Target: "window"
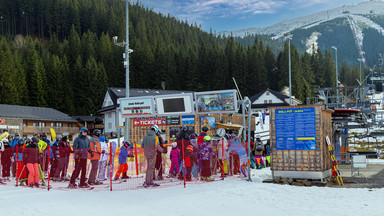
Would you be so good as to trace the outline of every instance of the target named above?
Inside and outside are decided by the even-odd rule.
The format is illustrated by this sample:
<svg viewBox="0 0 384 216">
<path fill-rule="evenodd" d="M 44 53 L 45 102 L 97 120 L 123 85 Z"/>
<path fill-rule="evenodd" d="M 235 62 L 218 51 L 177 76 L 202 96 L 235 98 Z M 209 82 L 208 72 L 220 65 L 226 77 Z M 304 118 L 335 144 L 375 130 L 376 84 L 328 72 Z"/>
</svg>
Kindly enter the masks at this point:
<svg viewBox="0 0 384 216">
<path fill-rule="evenodd" d="M 37 122 L 33 122 L 33 127 L 37 127 L 38 125 L 38 123 Z"/>
<path fill-rule="evenodd" d="M 68 127 L 71 128 L 73 127 L 73 124 L 72 123 L 68 123 Z"/>
<path fill-rule="evenodd" d="M 46 123 L 44 122 L 39 122 L 41 123 L 40 126 L 41 127 L 46 127 Z"/>
<path fill-rule="evenodd" d="M 272 104 L 272 100 L 269 100 L 269 104 Z"/>
<path fill-rule="evenodd" d="M 52 127 L 54 127 L 54 123 L 52 121 L 51 126 Z"/>
<path fill-rule="evenodd" d="M 266 94 L 267 96 L 271 94 L 267 91 Z"/>
<path fill-rule="evenodd" d="M 112 101 L 109 101 L 108 104 L 109 106 L 112 105 Z"/>
<path fill-rule="evenodd" d="M 112 118 L 112 113 L 110 111 L 108 114 L 108 118 Z"/>
<path fill-rule="evenodd" d="M 267 104 L 269 102 L 266 100 L 264 100 L 264 104 Z"/>
<path fill-rule="evenodd" d="M 27 122 L 23 122 L 23 127 L 27 127 Z"/>
<path fill-rule="evenodd" d="M 112 123 L 108 123 L 108 129 L 112 129 Z"/>
</svg>

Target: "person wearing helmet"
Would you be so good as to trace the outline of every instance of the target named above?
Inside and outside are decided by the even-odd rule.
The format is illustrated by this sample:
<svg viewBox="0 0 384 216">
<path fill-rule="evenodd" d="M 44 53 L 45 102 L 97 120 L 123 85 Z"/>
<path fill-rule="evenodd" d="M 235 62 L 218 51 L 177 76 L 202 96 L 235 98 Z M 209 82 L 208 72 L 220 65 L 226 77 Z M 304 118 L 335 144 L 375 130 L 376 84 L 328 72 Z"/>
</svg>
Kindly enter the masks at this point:
<svg viewBox="0 0 384 216">
<path fill-rule="evenodd" d="M 204 181 L 212 181 L 211 174 L 210 161 L 210 157 L 214 155 L 214 153 L 210 143 L 211 138 L 207 135 L 208 136 L 204 136 L 204 141 L 201 145 L 200 148 L 200 152 L 201 168 L 202 166 L 201 173 L 201 179 Z"/>
<path fill-rule="evenodd" d="M 60 139 L 57 145 L 58 145 L 58 154 L 59 152 L 58 158 L 59 158 L 57 167 L 55 173 L 51 173 L 54 175 L 54 181 L 69 181 L 68 177 L 67 176 L 67 169 L 69 162 L 69 157 L 72 152 L 73 154 L 73 152 L 68 141 L 69 132 L 65 132 L 61 135 L 57 135 Z"/>
<path fill-rule="evenodd" d="M 167 154 L 167 147 L 164 146 L 164 141 L 161 136 L 162 131 L 159 129 L 156 134 L 159 140 L 159 144 L 162 149 L 164 150 L 163 152 L 157 151 L 156 160 L 155 169 L 155 173 L 154 178 L 156 178 L 158 180 L 163 180 L 163 176 L 162 173 L 163 169 L 162 168 L 162 153 Z M 156 174 L 157 172 L 157 176 Z"/>
<path fill-rule="evenodd" d="M 118 170 L 115 175 L 114 180 L 119 180 L 121 174 L 123 173 L 123 175 L 122 179 L 126 179 L 129 178 L 126 174 L 128 170 L 127 157 L 133 157 L 133 155 L 131 154 L 129 154 L 129 152 L 132 148 L 132 144 L 128 143 L 127 141 L 123 141 L 123 144 L 120 149 L 119 158 L 118 163 L 119 161 L 119 166 Z M 125 172 L 125 176 L 124 174 Z"/>
<path fill-rule="evenodd" d="M 84 127 L 83 126 L 80 130 L 80 134 L 79 135 L 74 141 L 73 145 L 75 164 L 75 170 L 74 170 L 69 183 L 68 188 L 73 188 L 78 187 L 75 183 L 81 171 L 80 185 L 79 186 L 82 187 L 88 187 L 88 184 L 84 181 L 86 181 L 86 172 L 87 164 L 88 152 L 92 152 L 90 149 L 90 141 L 87 136 L 88 129 Z"/>
<path fill-rule="evenodd" d="M 32 137 L 31 142 L 30 144 L 25 147 L 23 154 L 23 161 L 26 166 L 27 167 L 29 172 L 28 179 L 28 186 L 31 187 L 39 187 L 38 180 L 39 182 L 39 167 L 38 163 L 39 159 L 39 150 L 38 146 L 39 140 L 37 137 Z"/>
<path fill-rule="evenodd" d="M 42 168 L 44 172 L 47 172 L 48 166 L 48 159 L 49 155 L 48 150 L 50 148 L 45 148 L 43 151 L 43 153 Z M 47 133 L 43 132 L 41 135 L 40 139 L 47 144 L 47 147 L 50 147 L 51 144 L 49 139 L 47 139 Z"/>
<path fill-rule="evenodd" d="M 56 139 L 52 144 L 51 142 L 50 157 L 51 168 L 50 171 L 50 179 L 54 180 L 55 176 L 56 169 L 58 168 L 60 156 L 59 151 L 58 144 L 60 140 L 62 137 L 62 135 L 58 134 L 56 135 Z"/>
<path fill-rule="evenodd" d="M 198 146 L 202 143 L 204 142 L 204 137 L 207 136 L 207 133 L 209 129 L 207 128 L 209 127 L 204 126 L 203 128 L 202 126 L 202 130 L 201 134 L 197 137 L 197 142 Z"/>
<path fill-rule="evenodd" d="M 10 175 L 11 163 L 12 153 L 13 153 L 11 145 L 10 147 L 10 142 L 8 139 L 4 139 L 2 142 L 3 142 L 4 150 L 1 155 L 2 172 L 2 176 L 4 179 L 5 180 L 10 180 Z"/>
<path fill-rule="evenodd" d="M 170 153 L 171 167 L 169 171 L 169 177 L 176 177 L 176 176 L 179 172 L 179 160 L 181 159 L 180 155 L 180 151 L 177 147 L 177 143 L 175 142 L 173 142 L 172 145 L 172 149 Z"/>
<path fill-rule="evenodd" d="M 98 180 L 99 182 L 103 182 L 105 179 L 106 168 L 108 156 L 109 156 L 108 146 L 108 142 L 106 138 L 103 136 L 101 136 L 100 139 L 99 139 L 102 152 L 105 152 L 101 154 L 99 162 Z M 126 176 L 126 171 L 125 174 Z"/>
<path fill-rule="evenodd" d="M 146 178 L 144 183 L 144 187 L 155 186 L 159 186 L 159 184 L 153 182 L 153 175 L 155 167 L 155 163 L 157 151 L 164 152 L 164 150 L 160 147 L 159 142 L 159 137 L 155 134 L 162 130 L 160 130 L 157 125 L 153 125 L 144 137 L 143 139 L 142 146 L 143 150 L 144 148 L 144 154 L 146 158 L 147 164 Z"/>
<path fill-rule="evenodd" d="M 23 160 L 23 152 L 26 146 L 26 143 L 24 139 L 18 139 L 18 143 L 15 148 L 16 150 L 14 154 L 16 162 L 15 164 L 16 172 L 16 177 L 18 180 L 21 179 L 25 179 L 26 177 L 26 169 Z M 22 185 L 22 184 L 23 183 L 19 184 Z"/>
<path fill-rule="evenodd" d="M 103 183 L 96 180 L 96 176 L 98 169 L 99 162 L 101 154 L 105 153 L 105 150 L 101 150 L 101 147 L 99 139 L 101 135 L 101 131 L 97 129 L 96 128 L 93 132 L 93 136 L 90 140 L 90 148 L 92 152 L 88 154 L 88 159 L 90 159 L 91 163 L 91 169 L 88 180 L 88 184 L 91 185 L 98 185 Z"/>
</svg>

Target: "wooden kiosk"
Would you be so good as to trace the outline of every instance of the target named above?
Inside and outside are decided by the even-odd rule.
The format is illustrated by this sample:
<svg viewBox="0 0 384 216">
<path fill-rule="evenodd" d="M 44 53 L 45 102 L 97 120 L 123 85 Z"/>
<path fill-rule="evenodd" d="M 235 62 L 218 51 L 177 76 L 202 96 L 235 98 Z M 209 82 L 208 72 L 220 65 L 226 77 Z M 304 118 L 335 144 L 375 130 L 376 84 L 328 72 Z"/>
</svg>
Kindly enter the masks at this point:
<svg viewBox="0 0 384 216">
<path fill-rule="evenodd" d="M 331 176 L 331 165 L 329 152 L 327 148 L 326 136 L 332 137 L 332 125 L 331 116 L 334 111 L 327 109 L 325 105 L 311 105 L 309 106 L 275 107 L 270 107 L 270 119 L 271 165 L 272 177 L 307 179 L 322 179 Z"/>
</svg>

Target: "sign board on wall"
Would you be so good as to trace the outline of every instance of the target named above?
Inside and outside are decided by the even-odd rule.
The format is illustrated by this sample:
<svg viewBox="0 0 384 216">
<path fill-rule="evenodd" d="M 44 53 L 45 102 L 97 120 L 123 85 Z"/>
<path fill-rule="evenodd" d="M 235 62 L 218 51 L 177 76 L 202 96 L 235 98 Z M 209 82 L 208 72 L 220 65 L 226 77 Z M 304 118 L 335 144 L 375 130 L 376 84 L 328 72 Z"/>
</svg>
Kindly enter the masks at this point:
<svg viewBox="0 0 384 216">
<path fill-rule="evenodd" d="M 310 107 L 308 108 L 279 109 L 275 109 L 275 120 L 276 142 L 276 150 L 316 150 L 316 138 L 315 115 L 315 108 Z"/>
<path fill-rule="evenodd" d="M 157 96 L 155 97 L 157 112 L 158 116 L 162 116 L 167 115 L 165 116 L 174 115 L 179 115 L 194 114 L 193 101 L 192 97 L 194 96 L 190 93 L 185 94 L 169 95 Z"/>
<path fill-rule="evenodd" d="M 166 125 L 166 117 L 164 116 L 162 117 L 150 117 L 134 118 L 133 121 L 133 126 L 144 126 L 159 125 Z"/>
<path fill-rule="evenodd" d="M 185 124 L 195 124 L 195 116 L 193 115 L 190 115 L 186 116 L 182 116 L 182 122 L 183 126 Z"/>
<path fill-rule="evenodd" d="M 180 116 L 167 116 L 166 118 L 167 122 L 166 120 L 167 125 L 179 125 L 180 123 Z"/>
<path fill-rule="evenodd" d="M 237 111 L 237 103 L 236 90 L 226 90 L 222 91 L 199 92 L 195 92 L 195 98 L 196 110 L 197 114 L 201 114 L 222 113 L 236 113 Z"/>
<path fill-rule="evenodd" d="M 119 99 L 120 101 L 120 106 L 121 112 L 123 117 L 128 118 L 149 116 L 153 116 L 155 115 L 153 97 L 133 97 L 129 98 L 123 98 Z"/>
</svg>

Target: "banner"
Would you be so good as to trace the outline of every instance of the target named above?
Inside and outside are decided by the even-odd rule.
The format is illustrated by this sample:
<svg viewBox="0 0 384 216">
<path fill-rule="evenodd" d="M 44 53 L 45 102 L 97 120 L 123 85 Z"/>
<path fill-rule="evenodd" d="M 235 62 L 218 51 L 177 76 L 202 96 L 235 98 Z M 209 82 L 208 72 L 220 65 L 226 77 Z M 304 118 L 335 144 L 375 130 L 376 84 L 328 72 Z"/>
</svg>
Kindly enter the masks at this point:
<svg viewBox="0 0 384 216">
<path fill-rule="evenodd" d="M 123 117 L 127 118 L 131 117 L 146 116 L 154 116 L 155 114 L 153 102 L 153 97 L 134 97 L 130 98 L 123 98 L 119 99 L 120 101 L 120 106 L 121 112 Z"/>
<path fill-rule="evenodd" d="M 197 114 L 221 113 L 236 113 L 237 111 L 237 103 L 236 90 L 226 90 L 222 91 L 199 92 L 195 92 L 196 110 Z"/>
<path fill-rule="evenodd" d="M 190 115 L 186 116 L 182 116 L 182 122 L 183 126 L 185 124 L 195 124 L 195 116 L 193 115 Z"/>
<path fill-rule="evenodd" d="M 276 150 L 316 150 L 316 135 L 315 108 L 310 107 L 308 108 L 279 109 L 275 109 L 275 120 L 276 142 Z"/>
<path fill-rule="evenodd" d="M 166 125 L 166 117 L 164 116 L 162 117 L 152 117 L 134 118 L 133 121 L 133 126 L 145 126 L 158 125 Z"/>
</svg>

